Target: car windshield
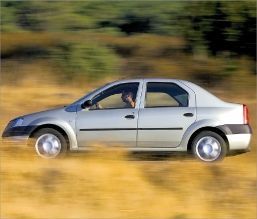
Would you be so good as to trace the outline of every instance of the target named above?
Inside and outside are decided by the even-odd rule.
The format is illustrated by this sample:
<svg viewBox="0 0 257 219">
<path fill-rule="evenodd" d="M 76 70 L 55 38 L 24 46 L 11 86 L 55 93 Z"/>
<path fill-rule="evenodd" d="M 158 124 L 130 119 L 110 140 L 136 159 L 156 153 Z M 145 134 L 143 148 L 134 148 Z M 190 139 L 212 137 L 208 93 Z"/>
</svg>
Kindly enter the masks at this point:
<svg viewBox="0 0 257 219">
<path fill-rule="evenodd" d="M 88 96 L 95 92 L 97 92 L 97 91 L 102 89 L 104 87 L 110 84 L 111 83 L 108 83 L 104 85 L 99 88 L 95 89 L 88 93 L 84 96 L 74 102 L 69 105 L 69 106 L 73 105 L 77 105 L 79 103 Z"/>
</svg>

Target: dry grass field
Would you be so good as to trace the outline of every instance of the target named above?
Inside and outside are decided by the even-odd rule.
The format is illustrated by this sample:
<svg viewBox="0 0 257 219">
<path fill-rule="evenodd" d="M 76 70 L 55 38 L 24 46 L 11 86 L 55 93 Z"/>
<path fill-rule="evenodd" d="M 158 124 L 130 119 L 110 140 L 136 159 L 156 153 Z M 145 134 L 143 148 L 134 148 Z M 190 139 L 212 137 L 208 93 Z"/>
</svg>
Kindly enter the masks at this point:
<svg viewBox="0 0 257 219">
<path fill-rule="evenodd" d="M 1 142 L 0 148 L 1 176 L 0 192 L 1 200 L 1 218 L 11 219 L 16 218 L 53 218 L 57 219 L 74 218 L 101 218 L 134 219 L 138 218 L 157 219 L 161 218 L 178 219 L 256 219 L 256 96 L 246 100 L 244 96 L 234 95 L 230 92 L 226 97 L 222 91 L 221 98 L 235 102 L 242 102 L 248 105 L 250 109 L 250 116 L 254 134 L 251 144 L 252 151 L 243 155 L 228 157 L 222 162 L 210 165 L 199 162 L 189 157 L 171 156 L 165 159 L 139 158 L 128 154 L 119 148 L 106 148 L 102 146 L 97 146 L 95 151 L 84 153 L 74 153 L 62 159 L 50 160 L 45 160 L 36 156 L 34 151 L 23 144 L 10 142 Z M 85 88 L 56 84 L 53 79 L 51 83 L 46 83 L 46 79 L 27 78 L 15 84 L 1 84 L 1 108 L 0 133 L 9 120 L 16 116 L 60 105 L 69 103 L 80 97 L 89 88 Z"/>
</svg>

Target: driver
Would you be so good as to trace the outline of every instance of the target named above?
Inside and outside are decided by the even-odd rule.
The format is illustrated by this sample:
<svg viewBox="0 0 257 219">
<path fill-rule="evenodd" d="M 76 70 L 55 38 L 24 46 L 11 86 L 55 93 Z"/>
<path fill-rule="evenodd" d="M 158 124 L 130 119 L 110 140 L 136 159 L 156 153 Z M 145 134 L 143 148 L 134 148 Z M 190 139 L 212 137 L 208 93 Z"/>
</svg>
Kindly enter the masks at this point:
<svg viewBox="0 0 257 219">
<path fill-rule="evenodd" d="M 121 98 L 122 100 L 126 105 L 125 107 L 128 108 L 135 108 L 135 98 L 133 92 L 129 91 L 123 91 L 122 94 Z"/>
</svg>

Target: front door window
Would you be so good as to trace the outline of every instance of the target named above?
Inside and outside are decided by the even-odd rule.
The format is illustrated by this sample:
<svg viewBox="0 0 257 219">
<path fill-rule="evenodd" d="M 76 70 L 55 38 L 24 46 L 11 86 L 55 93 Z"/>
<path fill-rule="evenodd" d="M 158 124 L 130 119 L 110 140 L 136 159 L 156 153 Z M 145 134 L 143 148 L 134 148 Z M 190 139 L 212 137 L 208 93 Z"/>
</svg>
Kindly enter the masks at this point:
<svg viewBox="0 0 257 219">
<path fill-rule="evenodd" d="M 104 109 L 118 109 L 131 108 L 135 108 L 139 83 L 123 83 L 125 84 L 116 85 L 102 92 L 93 98 L 92 103 L 93 101 L 93 106 L 89 109 L 91 110 Z"/>
</svg>

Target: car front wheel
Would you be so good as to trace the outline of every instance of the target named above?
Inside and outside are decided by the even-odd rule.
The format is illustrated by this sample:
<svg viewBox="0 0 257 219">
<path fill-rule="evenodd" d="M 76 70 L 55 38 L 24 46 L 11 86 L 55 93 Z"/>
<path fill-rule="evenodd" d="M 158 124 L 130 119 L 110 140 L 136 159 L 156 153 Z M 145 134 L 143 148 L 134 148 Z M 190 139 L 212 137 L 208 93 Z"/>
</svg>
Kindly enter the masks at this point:
<svg viewBox="0 0 257 219">
<path fill-rule="evenodd" d="M 35 148 L 38 155 L 44 158 L 54 158 L 64 154 L 67 150 L 67 142 L 64 136 L 58 131 L 54 129 L 50 128 L 43 128 L 36 132 L 33 136 L 33 144 Z"/>
<path fill-rule="evenodd" d="M 222 160 L 225 156 L 227 152 L 227 147 L 226 143 L 222 137 L 218 134 L 214 132 L 210 131 L 203 131 L 197 135 L 193 141 L 192 149 L 195 156 L 197 158 L 203 161 L 208 162 L 214 162 L 220 160 Z"/>
</svg>

